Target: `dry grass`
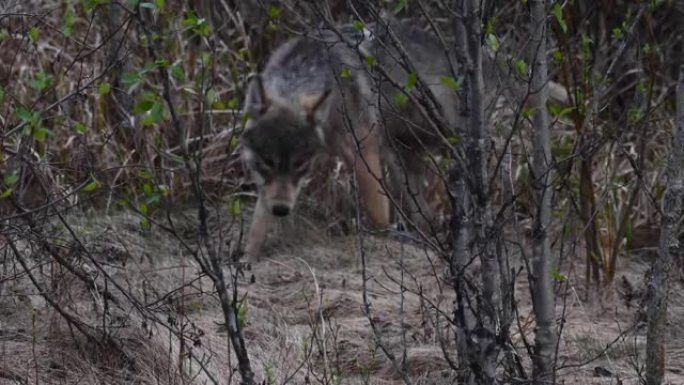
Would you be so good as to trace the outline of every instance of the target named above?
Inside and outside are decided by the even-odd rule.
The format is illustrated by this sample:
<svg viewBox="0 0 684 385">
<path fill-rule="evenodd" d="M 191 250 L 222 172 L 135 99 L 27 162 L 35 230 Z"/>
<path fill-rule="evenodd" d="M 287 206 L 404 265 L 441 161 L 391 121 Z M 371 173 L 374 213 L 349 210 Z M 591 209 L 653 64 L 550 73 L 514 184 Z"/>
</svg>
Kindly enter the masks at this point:
<svg viewBox="0 0 684 385">
<path fill-rule="evenodd" d="M 200 270 L 172 237 L 157 227 L 141 231 L 138 217 L 123 213 L 105 217 L 84 213 L 67 217 L 86 248 L 110 276 L 109 286 L 116 300 L 106 300 L 81 281 L 65 273 L 40 252 L 29 253 L 33 274 L 40 275 L 51 296 L 58 298 L 61 307 L 105 338 L 103 343 L 94 343 L 75 330 L 38 294 L 19 268 L 16 276 L 9 276 L 2 288 L 3 326 L 1 376 L 21 383 L 106 384 L 124 383 L 201 384 L 212 378 L 225 385 L 236 362 L 230 356 L 220 307 L 209 280 L 199 276 Z M 259 378 L 271 383 L 304 383 L 307 378 L 314 383 L 373 384 L 402 383 L 398 373 L 379 347 L 378 340 L 398 358 L 406 356 L 405 368 L 417 384 L 449 384 L 453 376 L 439 343 L 443 337 L 449 354 L 453 354 L 452 333 L 440 312 L 451 313 L 453 297 L 444 280 L 443 264 L 437 257 L 416 247 L 383 238 L 362 235 L 367 264 L 368 294 L 379 340 L 374 338 L 363 310 L 361 265 L 357 236 L 329 236 L 320 228 L 309 228 L 299 219 L 284 221 L 270 241 L 267 256 L 247 271 L 240 288 L 246 304 L 244 332 L 253 368 Z M 594 366 L 601 366 L 630 384 L 636 381 L 637 352 L 643 354 L 643 330 L 629 331 L 639 307 L 633 302 L 629 308 L 616 289 L 607 289 L 609 304 L 591 306 L 579 301 L 576 286 L 580 278 L 572 275 L 559 362 L 563 366 L 591 362 L 580 368 L 562 369 L 558 378 L 567 381 L 571 378 L 590 382 Z M 532 316 L 525 276 L 518 277 L 516 298 L 526 338 L 531 338 L 533 326 L 523 322 Z M 672 338 L 667 352 L 671 352 L 668 377 L 673 384 L 682 380 L 678 352 L 682 350 L 681 339 Z M 621 272 L 638 288 L 645 269 L 645 261 L 630 257 L 628 268 Z M 190 234 L 194 225 L 193 212 L 174 212 L 178 234 Z M 671 310 L 674 334 L 684 311 L 682 295 L 674 294 Z M 188 355 L 181 359 L 179 338 L 169 332 L 169 328 L 184 335 L 183 351 L 203 360 L 206 373 Z M 87 271 L 97 274 L 83 254 L 72 257 Z M 54 225 L 51 234 L 58 240 L 66 235 L 64 229 Z M 513 328 L 513 341 L 521 350 L 520 330 Z M 114 287 L 114 281 L 126 289 L 128 301 Z M 402 306 L 401 286 L 405 291 Z M 513 267 L 522 263 L 513 259 Z"/>
</svg>

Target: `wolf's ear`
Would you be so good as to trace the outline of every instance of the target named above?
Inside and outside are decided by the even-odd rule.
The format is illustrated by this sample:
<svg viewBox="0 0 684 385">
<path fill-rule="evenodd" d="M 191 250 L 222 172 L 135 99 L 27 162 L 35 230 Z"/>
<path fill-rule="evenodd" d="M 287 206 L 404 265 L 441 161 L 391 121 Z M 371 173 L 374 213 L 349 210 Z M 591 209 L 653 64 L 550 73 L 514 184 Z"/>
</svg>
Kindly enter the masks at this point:
<svg viewBox="0 0 684 385">
<path fill-rule="evenodd" d="M 251 117 L 257 117 L 263 114 L 268 108 L 271 102 L 265 92 L 261 76 L 258 74 L 249 75 L 249 82 L 246 95 L 245 109 Z"/>
<path fill-rule="evenodd" d="M 304 108 L 307 115 L 307 119 L 314 123 L 318 123 L 318 118 L 317 114 L 325 110 L 325 108 L 321 108 L 324 103 L 331 93 L 331 89 L 327 89 L 321 93 L 312 96 L 302 97 L 301 103 Z"/>
</svg>

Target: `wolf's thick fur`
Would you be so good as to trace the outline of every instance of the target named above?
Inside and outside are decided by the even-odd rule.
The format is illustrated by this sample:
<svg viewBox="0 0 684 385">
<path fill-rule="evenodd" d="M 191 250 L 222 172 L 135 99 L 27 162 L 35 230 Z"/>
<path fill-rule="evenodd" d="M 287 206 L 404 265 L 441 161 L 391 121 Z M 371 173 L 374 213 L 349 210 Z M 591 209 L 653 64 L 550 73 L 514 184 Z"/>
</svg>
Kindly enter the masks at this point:
<svg viewBox="0 0 684 385">
<path fill-rule="evenodd" d="M 297 38 L 286 43 L 274 52 L 261 74 L 254 77 L 250 83 L 245 104 L 249 117 L 243 139 L 243 156 L 259 188 L 258 199 L 245 251 L 249 258 L 257 256 L 272 223 L 272 215 L 285 216 L 293 209 L 301 186 L 319 154 L 324 151 L 342 158 L 356 174 L 361 195 L 371 222 L 378 227 L 389 227 L 389 203 L 381 185 L 382 169 L 380 153 L 381 139 L 376 110 L 369 102 L 373 97 L 370 82 L 356 53 L 337 38 L 334 33 L 326 31 L 313 38 Z M 351 72 L 351 76 L 341 77 L 343 71 Z"/>
<path fill-rule="evenodd" d="M 244 159 L 258 186 L 258 199 L 245 250 L 248 257 L 256 257 L 271 227 L 272 217 L 288 215 L 294 207 L 300 189 L 318 155 L 324 152 L 342 158 L 355 175 L 368 218 L 378 229 L 390 226 L 389 198 L 383 185 L 385 166 L 389 171 L 390 196 L 396 204 L 399 219 L 403 219 L 413 226 L 424 228 L 431 223 L 433 216 L 425 196 L 426 166 L 425 155 L 435 151 L 446 140 L 445 136 L 459 132 L 459 101 L 456 93 L 442 78 L 454 76 L 454 58 L 447 57 L 446 51 L 437 38 L 431 34 L 396 20 L 391 22 L 389 31 L 385 22 L 374 23 L 360 32 L 349 26 L 340 27 L 337 31 L 315 31 L 308 37 L 295 38 L 281 46 L 273 53 L 261 74 L 253 77 L 248 88 L 245 105 L 249 118 L 242 140 Z M 488 93 L 485 102 L 491 105 L 496 96 L 496 60 L 490 57 L 484 65 Z M 407 87 L 417 79 L 430 90 L 432 103 L 416 105 L 406 99 L 406 92 L 418 96 L 415 85 Z M 439 132 L 424 115 L 425 108 L 430 108 L 446 130 Z M 370 65 L 364 57 L 372 57 L 376 64 Z"/>
<path fill-rule="evenodd" d="M 395 186 L 409 190 L 413 208 L 426 209 L 419 184 L 422 177 L 421 156 L 425 149 L 415 145 L 416 129 L 423 124 L 409 106 L 399 111 L 389 105 L 399 91 L 382 84 L 378 86 L 358 50 L 341 40 L 336 32 L 320 31 L 311 36 L 290 40 L 275 51 L 260 75 L 254 76 L 250 82 L 245 104 L 249 117 L 243 139 L 243 156 L 258 186 L 258 199 L 245 250 L 249 258 L 257 255 L 270 229 L 273 215 L 285 216 L 293 209 L 301 186 L 319 154 L 324 152 L 341 157 L 356 176 L 360 194 L 369 219 L 378 229 L 390 226 L 389 200 L 383 187 L 383 163 L 404 165 L 406 178 L 394 176 Z M 446 59 L 439 61 L 441 51 L 425 52 L 423 42 L 409 42 L 406 49 L 419 68 L 419 75 L 425 75 L 435 87 L 433 91 L 439 100 L 450 101 L 438 78 L 449 75 Z M 365 37 L 347 27 L 341 30 L 347 37 L 360 43 L 361 51 L 368 55 L 377 55 L 378 65 L 387 66 L 401 83 L 409 73 L 391 65 L 393 51 L 380 48 L 368 32 Z M 399 38 L 411 38 L 409 27 L 400 24 L 398 31 Z M 383 156 L 389 147 L 396 149 L 397 157 Z M 389 95 L 380 98 L 379 90 Z"/>
</svg>

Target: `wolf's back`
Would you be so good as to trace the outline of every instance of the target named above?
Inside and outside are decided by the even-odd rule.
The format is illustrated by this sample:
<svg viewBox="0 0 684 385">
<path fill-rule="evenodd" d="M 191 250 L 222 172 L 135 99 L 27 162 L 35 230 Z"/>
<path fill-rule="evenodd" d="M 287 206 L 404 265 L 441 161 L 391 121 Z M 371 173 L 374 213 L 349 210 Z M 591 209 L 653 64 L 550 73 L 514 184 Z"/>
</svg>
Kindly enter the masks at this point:
<svg viewBox="0 0 684 385">
<path fill-rule="evenodd" d="M 273 53 L 262 73 L 265 88 L 275 97 L 290 102 L 298 98 L 322 93 L 327 90 L 335 90 L 340 87 L 339 76 L 344 68 L 348 68 L 354 71 L 359 70 L 361 62 L 357 54 L 344 43 L 337 35 L 330 31 L 316 31 L 310 36 L 301 37 L 291 40 L 280 47 Z M 359 72 L 353 72 L 356 77 Z"/>
<path fill-rule="evenodd" d="M 420 146 L 434 147 L 440 143 L 439 134 L 433 130 L 431 125 L 418 106 L 410 102 L 398 104 L 413 73 L 417 74 L 433 95 L 440 115 L 446 126 L 453 129 L 457 126 L 458 112 L 458 98 L 454 90 L 445 85 L 441 78 L 455 76 L 456 68 L 451 68 L 457 61 L 448 55 L 446 49 L 434 34 L 414 26 L 410 22 L 392 19 L 386 22 L 369 24 L 367 27 L 369 36 L 363 42 L 361 47 L 381 65 L 391 80 L 378 75 L 375 90 L 380 93 L 380 118 L 390 135 L 399 141 L 407 151 L 421 151 Z M 417 98 L 422 99 L 421 95 L 410 90 Z"/>
<path fill-rule="evenodd" d="M 299 95 L 320 92 L 331 86 L 328 64 L 332 55 L 326 51 L 323 43 L 303 38 L 299 38 L 286 43 L 274 52 L 262 73 L 265 88 L 269 91 L 271 97 L 288 100 Z"/>
</svg>

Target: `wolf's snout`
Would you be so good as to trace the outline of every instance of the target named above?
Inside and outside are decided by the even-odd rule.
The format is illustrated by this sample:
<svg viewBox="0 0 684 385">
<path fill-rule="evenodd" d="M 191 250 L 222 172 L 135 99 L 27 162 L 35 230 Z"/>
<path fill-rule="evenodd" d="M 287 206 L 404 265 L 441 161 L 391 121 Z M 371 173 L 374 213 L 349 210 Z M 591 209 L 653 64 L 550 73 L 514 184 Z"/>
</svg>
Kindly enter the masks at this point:
<svg viewBox="0 0 684 385">
<path fill-rule="evenodd" d="M 291 209 L 287 206 L 282 204 L 277 204 L 272 207 L 272 211 L 274 215 L 280 217 L 284 217 L 288 215 Z"/>
</svg>

